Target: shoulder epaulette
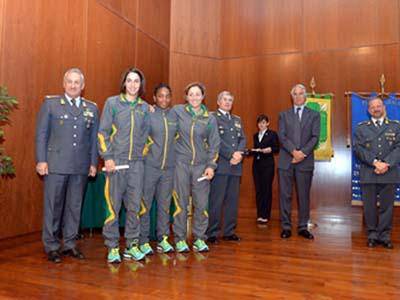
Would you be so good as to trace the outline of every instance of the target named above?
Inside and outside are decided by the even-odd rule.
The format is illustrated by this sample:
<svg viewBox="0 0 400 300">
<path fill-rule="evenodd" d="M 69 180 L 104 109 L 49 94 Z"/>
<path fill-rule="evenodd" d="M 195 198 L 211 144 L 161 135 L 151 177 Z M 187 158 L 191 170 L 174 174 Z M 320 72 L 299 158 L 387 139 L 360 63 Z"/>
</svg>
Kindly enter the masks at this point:
<svg viewBox="0 0 400 300">
<path fill-rule="evenodd" d="M 46 94 L 45 99 L 58 99 L 63 96 L 60 95 L 47 95 Z"/>
<path fill-rule="evenodd" d="M 400 124 L 400 121 L 398 120 L 387 119 L 389 123 L 390 122 L 395 123 L 397 124 Z"/>
<path fill-rule="evenodd" d="M 84 98 L 82 98 L 83 100 L 96 106 L 97 106 L 97 103 Z"/>
<path fill-rule="evenodd" d="M 240 117 L 234 114 L 231 114 L 232 116 L 239 119 L 240 121 Z"/>
<path fill-rule="evenodd" d="M 357 124 L 359 125 L 370 125 L 371 123 L 371 121 L 369 120 L 364 120 L 366 121 L 362 121 Z"/>
</svg>

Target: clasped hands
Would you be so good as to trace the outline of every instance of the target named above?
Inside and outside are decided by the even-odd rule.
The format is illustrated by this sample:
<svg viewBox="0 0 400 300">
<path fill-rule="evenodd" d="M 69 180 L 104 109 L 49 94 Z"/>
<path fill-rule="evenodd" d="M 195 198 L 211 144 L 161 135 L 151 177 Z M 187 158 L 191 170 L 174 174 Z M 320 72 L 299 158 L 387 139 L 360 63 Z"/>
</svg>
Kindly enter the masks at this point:
<svg viewBox="0 0 400 300">
<path fill-rule="evenodd" d="M 236 165 L 238 164 L 242 161 L 243 157 L 243 152 L 239 151 L 235 151 L 237 152 L 234 152 L 231 159 L 230 160 L 230 164 L 232 165 Z"/>
<path fill-rule="evenodd" d="M 299 163 L 305 159 L 306 155 L 300 150 L 293 150 L 292 153 L 291 153 L 293 157 L 291 163 L 295 164 Z"/>
<path fill-rule="evenodd" d="M 375 168 L 374 171 L 377 174 L 383 174 L 387 172 L 390 166 L 388 163 L 376 160 L 373 164 Z"/>
</svg>

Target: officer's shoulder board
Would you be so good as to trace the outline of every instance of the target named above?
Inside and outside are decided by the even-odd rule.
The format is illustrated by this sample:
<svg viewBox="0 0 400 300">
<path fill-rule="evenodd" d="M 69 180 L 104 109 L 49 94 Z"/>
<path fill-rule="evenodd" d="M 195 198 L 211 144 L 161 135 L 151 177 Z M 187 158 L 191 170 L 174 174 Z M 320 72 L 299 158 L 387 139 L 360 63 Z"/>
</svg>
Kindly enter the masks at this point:
<svg viewBox="0 0 400 300">
<path fill-rule="evenodd" d="M 371 123 L 371 121 L 369 120 L 364 120 L 366 121 L 362 121 L 357 124 L 359 125 L 370 125 Z"/>
<path fill-rule="evenodd" d="M 90 103 L 96 106 L 97 106 L 97 103 L 93 101 L 87 100 L 89 99 L 82 98 L 85 102 Z"/>
<path fill-rule="evenodd" d="M 240 117 L 234 114 L 231 114 L 232 117 L 238 119 L 240 122 L 241 118 Z"/>
<path fill-rule="evenodd" d="M 47 99 L 52 100 L 56 100 L 60 98 L 61 97 L 63 96 L 59 95 L 46 95 L 45 97 L 46 101 Z"/>
<path fill-rule="evenodd" d="M 400 121 L 398 120 L 386 119 L 389 123 L 393 123 L 400 124 Z"/>
</svg>

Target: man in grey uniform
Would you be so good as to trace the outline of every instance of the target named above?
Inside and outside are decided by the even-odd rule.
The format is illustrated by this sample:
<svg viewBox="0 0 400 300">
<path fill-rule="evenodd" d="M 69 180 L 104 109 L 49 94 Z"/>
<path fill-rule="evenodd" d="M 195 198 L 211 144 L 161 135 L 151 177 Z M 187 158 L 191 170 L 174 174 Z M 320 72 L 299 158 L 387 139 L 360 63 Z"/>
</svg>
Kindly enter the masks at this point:
<svg viewBox="0 0 400 300">
<path fill-rule="evenodd" d="M 237 216 L 240 187 L 240 180 L 242 173 L 242 163 L 243 155 L 246 145 L 246 141 L 241 120 L 238 116 L 230 114 L 234 99 L 232 94 L 227 91 L 223 91 L 218 96 L 217 103 L 219 108 L 213 114 L 217 121 L 219 134 L 221 140 L 219 153 L 218 164 L 214 178 L 211 182 L 209 202 L 209 225 L 207 233 L 209 243 L 217 243 L 222 221 L 222 211 L 224 220 L 223 231 L 223 240 L 238 241 L 241 239 L 235 234 L 235 230 L 237 223 Z"/>
<path fill-rule="evenodd" d="M 392 249 L 393 245 L 390 238 L 392 225 L 392 217 L 395 194 L 395 186 L 400 182 L 399 170 L 398 166 L 400 161 L 400 125 L 398 121 L 388 120 L 385 116 L 385 107 L 381 98 L 375 97 L 368 101 L 368 111 L 371 117 L 369 121 L 362 122 L 357 126 L 354 137 L 354 150 L 361 163 L 360 178 L 362 193 L 364 201 L 364 213 L 367 232 L 368 236 L 367 247 L 374 247 L 380 242 L 385 248 Z M 378 200 L 380 204 L 378 217 L 377 214 L 377 204 Z M 379 193 L 379 200 L 376 198 Z"/>
<path fill-rule="evenodd" d="M 291 234 L 291 218 L 292 184 L 295 179 L 298 198 L 298 235 L 308 239 L 314 239 L 313 235 L 307 230 L 307 225 L 310 218 L 310 192 L 314 167 L 314 149 L 317 145 L 319 139 L 320 129 L 320 117 L 319 113 L 310 109 L 305 106 L 306 96 L 306 90 L 303 84 L 297 84 L 292 88 L 291 93 L 293 105 L 290 109 L 279 114 L 279 126 L 278 135 L 282 146 L 279 158 L 278 166 L 279 178 L 281 228 L 282 226 L 281 238 L 290 238 Z"/>
<path fill-rule="evenodd" d="M 45 188 L 44 193 L 44 216 L 42 237 L 45 250 L 50 261 L 57 263 L 61 262 L 60 251 L 61 243 L 59 237 L 61 232 L 64 240 L 62 254 L 71 256 L 83 260 L 83 255 L 76 246 L 75 238 L 78 232 L 81 208 L 88 175 L 95 176 L 97 164 L 97 141 L 96 137 L 98 126 L 98 110 L 96 104 L 81 97 L 81 93 L 84 88 L 84 77 L 81 71 L 75 67 L 67 71 L 64 76 L 64 95 L 47 97 L 42 105 L 37 118 L 36 137 L 36 170 L 44 179 Z"/>
<path fill-rule="evenodd" d="M 165 84 L 160 84 L 155 88 L 153 98 L 156 104 L 154 112 L 149 114 L 150 122 L 150 128 L 148 140 L 145 149 L 145 163 L 144 180 L 143 203 L 142 210 L 140 216 L 140 250 L 147 255 L 153 252 L 149 244 L 150 222 L 149 212 L 155 195 L 157 203 L 157 237 L 158 241 L 157 250 L 164 253 L 170 252 L 174 250 L 168 241 L 170 218 L 170 207 L 172 194 L 175 165 L 175 140 L 177 129 L 177 122 L 170 112 L 171 96 L 171 90 L 169 86 Z"/>
</svg>

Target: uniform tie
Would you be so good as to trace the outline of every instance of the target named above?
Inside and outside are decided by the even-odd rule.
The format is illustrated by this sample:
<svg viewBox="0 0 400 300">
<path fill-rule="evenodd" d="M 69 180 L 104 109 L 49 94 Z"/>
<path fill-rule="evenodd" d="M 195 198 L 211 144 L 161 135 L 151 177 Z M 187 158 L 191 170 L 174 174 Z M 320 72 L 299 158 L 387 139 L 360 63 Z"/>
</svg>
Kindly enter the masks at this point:
<svg viewBox="0 0 400 300">
<path fill-rule="evenodd" d="M 381 127 L 381 123 L 380 120 L 376 120 L 375 125 L 376 123 L 376 127 L 380 128 Z"/>
<path fill-rule="evenodd" d="M 76 99 L 74 98 L 71 99 L 72 106 L 72 110 L 74 114 L 78 114 L 79 112 L 79 108 L 77 106 Z"/>
<path fill-rule="evenodd" d="M 294 142 L 296 149 L 300 149 L 301 143 L 301 125 L 300 120 L 301 122 L 300 113 L 301 107 L 298 107 L 297 106 L 295 115 L 296 115 L 295 121 L 293 125 L 294 127 Z"/>
</svg>

